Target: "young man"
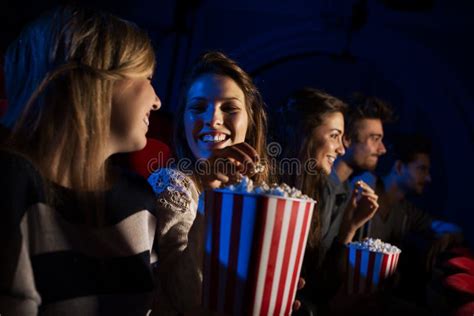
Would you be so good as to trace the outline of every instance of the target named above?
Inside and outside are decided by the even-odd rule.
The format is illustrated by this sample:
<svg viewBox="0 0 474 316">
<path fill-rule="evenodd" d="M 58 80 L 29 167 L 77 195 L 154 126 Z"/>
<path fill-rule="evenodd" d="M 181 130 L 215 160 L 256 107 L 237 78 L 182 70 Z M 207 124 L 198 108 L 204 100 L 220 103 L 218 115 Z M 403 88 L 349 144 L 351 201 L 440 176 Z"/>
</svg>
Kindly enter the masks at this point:
<svg viewBox="0 0 474 316">
<path fill-rule="evenodd" d="M 431 230 L 432 218 L 426 213 L 418 209 L 406 199 L 408 194 L 422 194 L 427 184 L 431 182 L 430 169 L 430 145 L 427 139 L 414 135 L 401 137 L 396 139 L 393 153 L 395 158 L 392 166 L 388 174 L 377 180 L 376 191 L 379 194 L 381 203 L 378 214 L 372 219 L 369 227 L 368 236 L 375 238 L 379 238 L 387 242 L 394 243 L 399 245 L 406 238 L 408 234 L 417 233 L 429 238 L 433 237 L 433 231 Z"/>
<path fill-rule="evenodd" d="M 392 109 L 383 101 L 374 97 L 364 97 L 358 96 L 354 101 L 346 119 L 346 133 L 343 140 L 346 148 L 346 153 L 336 162 L 335 169 L 338 179 L 342 184 L 349 179 L 354 173 L 362 171 L 371 171 L 375 170 L 380 156 L 386 153 L 386 149 L 383 140 L 384 135 L 383 124 L 391 120 L 392 116 Z"/>
<path fill-rule="evenodd" d="M 430 165 L 431 144 L 427 139 L 419 135 L 404 135 L 396 138 L 394 142 L 393 151 L 394 161 L 388 174 L 377 179 L 376 191 L 379 196 L 380 206 L 378 212 L 371 220 L 368 226 L 367 235 L 373 238 L 379 238 L 387 242 L 395 244 L 401 248 L 403 253 L 398 269 L 400 273 L 399 291 L 408 299 L 422 303 L 428 280 L 432 279 L 431 272 L 440 254 L 453 244 L 462 242 L 462 236 L 461 229 L 453 224 L 433 219 L 428 213 L 421 210 L 407 200 L 407 195 L 422 195 L 427 185 L 431 182 Z"/>
<path fill-rule="evenodd" d="M 372 220 L 369 233 L 371 237 L 378 238 L 394 243 L 401 243 L 412 234 L 419 234 L 430 239 L 437 239 L 435 245 L 444 249 L 453 241 L 461 241 L 461 230 L 455 225 L 434 219 L 427 213 L 417 208 L 407 200 L 407 195 L 422 195 L 427 184 L 431 183 L 430 166 L 431 143 L 427 139 L 419 135 L 404 135 L 397 137 L 394 143 L 394 155 L 395 159 L 389 173 L 377 181 L 376 191 L 380 198 L 380 207 L 377 215 Z"/>
</svg>

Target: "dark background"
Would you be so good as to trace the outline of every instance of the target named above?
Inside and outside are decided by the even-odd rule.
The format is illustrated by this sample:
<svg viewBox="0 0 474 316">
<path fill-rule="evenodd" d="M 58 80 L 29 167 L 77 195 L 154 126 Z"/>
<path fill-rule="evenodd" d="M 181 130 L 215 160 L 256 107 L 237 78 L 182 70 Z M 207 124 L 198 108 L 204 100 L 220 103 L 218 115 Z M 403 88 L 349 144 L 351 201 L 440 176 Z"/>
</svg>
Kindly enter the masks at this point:
<svg viewBox="0 0 474 316">
<path fill-rule="evenodd" d="M 425 134 L 433 140 L 432 171 L 433 181 L 424 198 L 416 202 L 433 214 L 461 225 L 472 247 L 474 240 L 474 233 L 471 229 L 474 218 L 472 181 L 474 177 L 474 120 L 473 99 L 474 95 L 473 64 L 474 49 L 470 44 L 474 37 L 474 1 L 398 0 L 361 1 L 355 0 L 307 0 L 181 1 L 164 1 L 124 0 L 118 1 L 84 1 L 79 3 L 104 9 L 136 23 L 147 30 L 155 43 L 158 64 L 154 84 L 163 104 L 162 111 L 153 115 L 151 133 L 160 133 L 159 118 L 173 112 L 180 90 L 180 83 L 187 68 L 203 50 L 216 49 L 221 50 L 235 59 L 253 76 L 264 97 L 270 113 L 276 110 L 293 89 L 304 86 L 318 87 L 342 98 L 349 97 L 355 90 L 390 101 L 399 116 L 398 122 L 386 127 L 387 141 L 397 132 L 416 132 Z M 1 3 L 0 54 L 24 25 L 46 9 L 60 3 L 68 3 L 72 1 L 28 1 L 18 0 Z M 389 154 L 381 162 L 381 170 L 387 165 Z"/>
</svg>

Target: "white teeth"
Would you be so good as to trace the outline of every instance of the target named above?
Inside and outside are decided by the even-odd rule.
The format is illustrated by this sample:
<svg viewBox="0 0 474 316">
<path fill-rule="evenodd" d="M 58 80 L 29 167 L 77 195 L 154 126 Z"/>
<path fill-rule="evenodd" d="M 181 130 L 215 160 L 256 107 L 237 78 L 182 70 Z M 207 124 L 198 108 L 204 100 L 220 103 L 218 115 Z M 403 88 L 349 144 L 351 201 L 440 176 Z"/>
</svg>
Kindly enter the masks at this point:
<svg viewBox="0 0 474 316">
<path fill-rule="evenodd" d="M 335 159 L 335 157 L 328 156 L 329 162 L 334 163 Z"/>
<path fill-rule="evenodd" d="M 143 120 L 146 125 L 149 126 L 149 120 L 147 116 L 146 118 L 143 119 L 145 120 Z"/>
<path fill-rule="evenodd" d="M 202 140 L 205 142 L 218 142 L 222 141 L 226 139 L 226 135 L 225 134 L 221 134 L 213 135 L 215 136 L 208 134 L 204 134 L 206 135 L 202 136 Z"/>
</svg>

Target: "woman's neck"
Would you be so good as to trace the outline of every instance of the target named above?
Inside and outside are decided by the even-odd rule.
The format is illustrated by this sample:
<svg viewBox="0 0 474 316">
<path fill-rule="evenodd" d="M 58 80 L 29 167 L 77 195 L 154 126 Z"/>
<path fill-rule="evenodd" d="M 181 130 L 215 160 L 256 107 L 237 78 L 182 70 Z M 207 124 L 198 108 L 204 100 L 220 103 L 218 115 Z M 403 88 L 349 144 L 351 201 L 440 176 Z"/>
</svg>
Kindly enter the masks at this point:
<svg viewBox="0 0 474 316">
<path fill-rule="evenodd" d="M 64 171 L 60 170 L 60 161 L 61 161 L 59 157 L 54 157 L 51 161 L 50 165 L 46 167 L 47 171 L 46 177 L 51 181 L 63 187 L 72 189 L 77 186 L 77 181 L 73 180 L 74 173 L 73 166 L 70 167 L 69 170 Z M 103 169 L 107 161 L 103 160 L 100 166 L 95 168 L 97 170 L 89 170 L 88 174 L 93 174 L 97 175 L 103 173 L 102 167 Z M 97 183 L 88 188 L 85 190 L 96 189 L 103 190 L 105 183 Z M 81 186 L 87 184 L 85 183 L 81 183 Z M 93 168 L 93 166 L 89 166 L 88 168 Z M 101 186 L 96 188 L 95 186 Z"/>
<path fill-rule="evenodd" d="M 336 160 L 335 171 L 340 181 L 341 182 L 345 182 L 351 175 L 354 171 L 353 168 L 351 168 L 347 162 L 342 159 Z"/>
</svg>

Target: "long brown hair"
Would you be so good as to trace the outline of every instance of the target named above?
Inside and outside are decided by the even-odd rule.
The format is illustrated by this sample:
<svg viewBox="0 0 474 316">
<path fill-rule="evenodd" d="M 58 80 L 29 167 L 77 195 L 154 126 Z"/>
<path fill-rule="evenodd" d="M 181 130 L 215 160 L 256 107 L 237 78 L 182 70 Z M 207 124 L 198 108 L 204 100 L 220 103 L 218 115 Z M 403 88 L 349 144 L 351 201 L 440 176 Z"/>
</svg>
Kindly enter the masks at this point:
<svg viewBox="0 0 474 316">
<path fill-rule="evenodd" d="M 242 89 L 245 97 L 246 108 L 248 115 L 248 126 L 245 141 L 254 148 L 259 155 L 262 161 L 268 162 L 266 150 L 266 138 L 267 120 L 262 97 L 251 78 L 236 62 L 220 52 L 214 51 L 204 53 L 199 57 L 193 65 L 188 75 L 182 90 L 181 97 L 176 113 L 177 122 L 174 133 L 176 157 L 180 160 L 184 158 L 189 159 L 195 164 L 196 160 L 190 149 L 184 133 L 184 115 L 186 107 L 186 99 L 188 90 L 197 79 L 206 74 L 214 74 L 229 77 Z M 255 175 L 254 180 L 257 183 L 268 180 L 269 168 L 266 168 L 264 172 Z M 200 186 L 199 181 L 196 182 Z"/>
<path fill-rule="evenodd" d="M 11 44 L 6 53 L 5 62 L 5 81 L 9 107 L 2 121 L 4 125 L 12 129 L 9 145 L 16 151 L 30 159 L 45 177 L 60 184 L 66 182 L 71 188 L 86 191 L 103 188 L 106 183 L 105 145 L 109 138 L 111 111 L 112 88 L 116 80 L 139 77 L 152 72 L 155 64 L 155 55 L 150 41 L 147 35 L 135 25 L 109 14 L 78 7 L 65 6 L 57 8 L 43 16 L 27 27 L 16 41 Z"/>
<path fill-rule="evenodd" d="M 345 113 L 347 107 L 344 102 L 320 90 L 312 88 L 303 88 L 292 93 L 283 107 L 279 110 L 276 127 L 276 138 L 282 149 L 281 159 L 296 159 L 303 167 L 309 160 L 314 158 L 320 144 L 318 140 L 313 137 L 315 129 L 323 123 L 326 115 L 337 112 Z M 307 195 L 318 201 L 317 208 L 321 209 L 324 202 L 320 200 L 321 192 L 325 188 L 326 175 L 320 170 L 314 170 L 318 172 L 308 172 L 303 169 L 301 174 L 297 174 L 281 167 L 278 171 L 282 181 L 297 188 Z M 314 212 L 308 240 L 308 248 L 314 248 L 319 245 L 320 237 L 320 228 L 318 212 Z"/>
</svg>

